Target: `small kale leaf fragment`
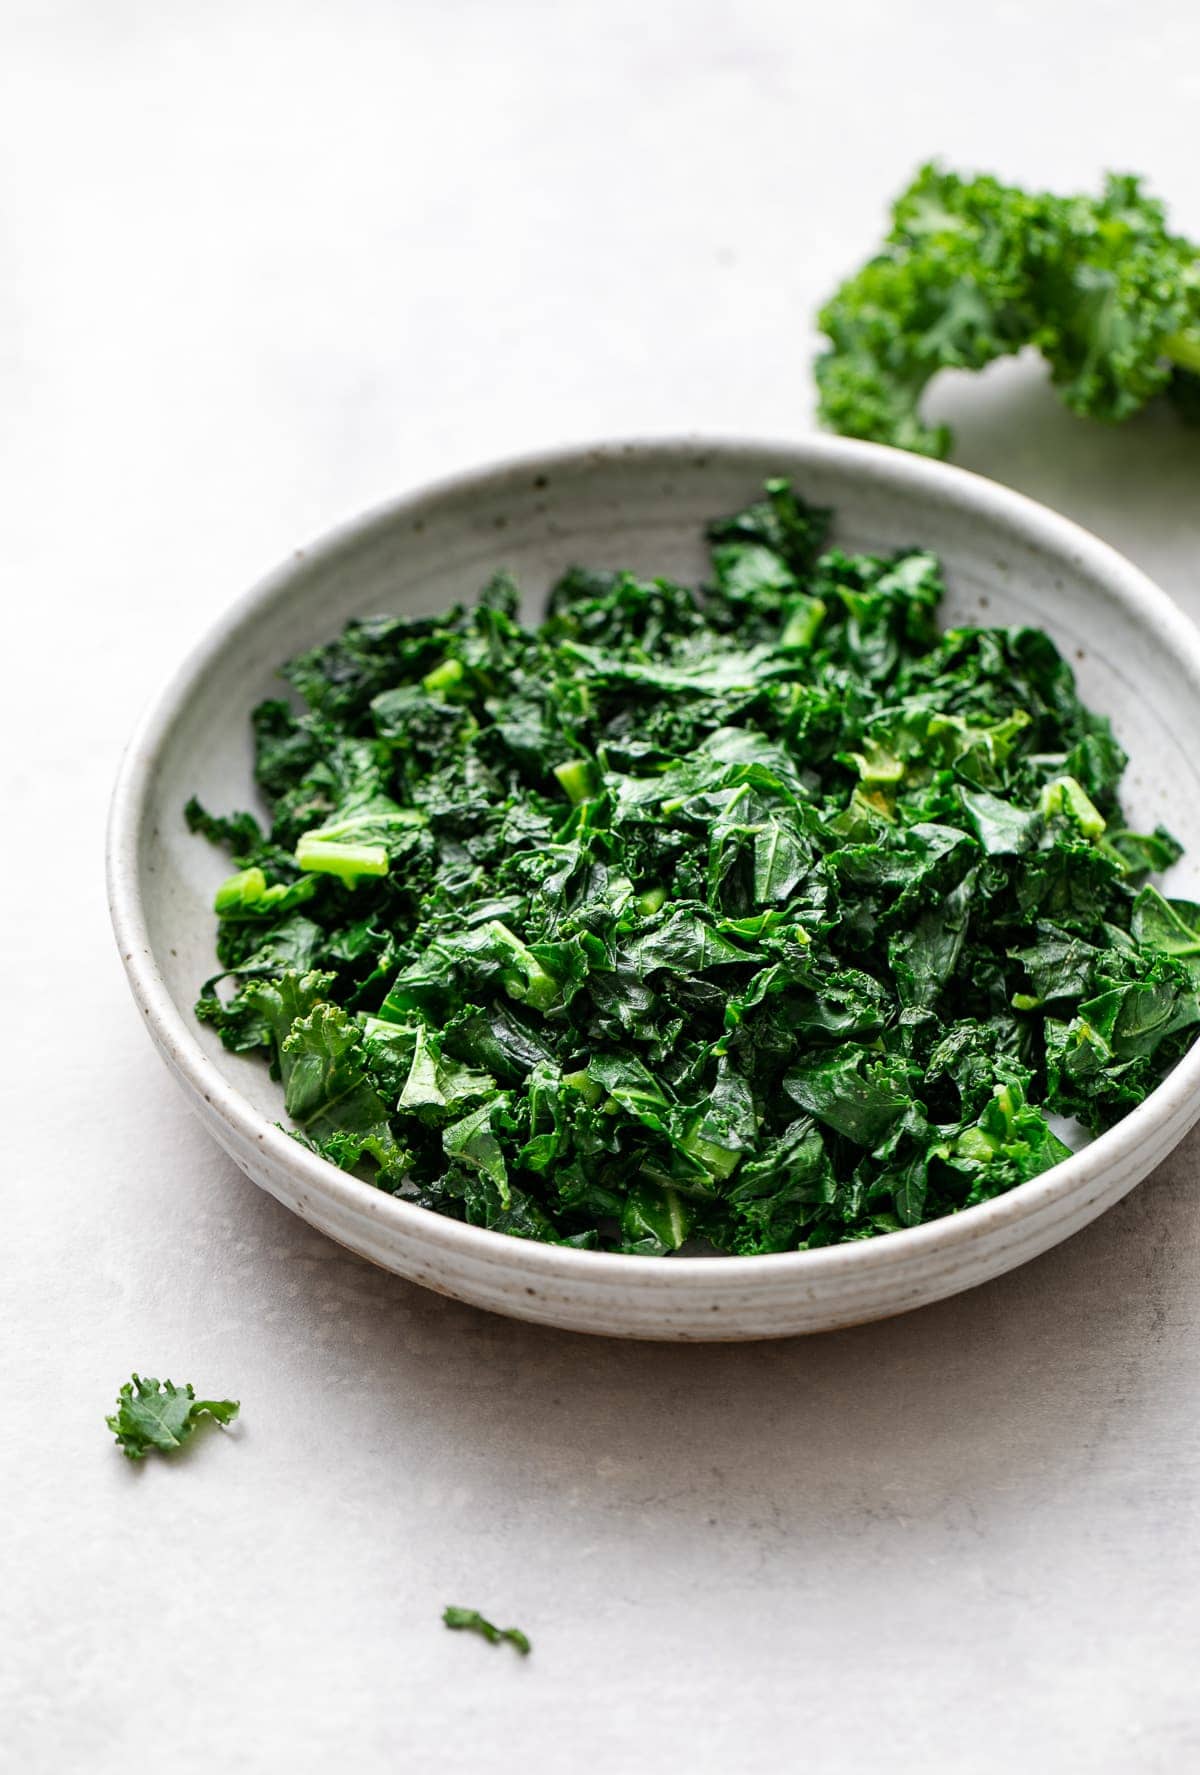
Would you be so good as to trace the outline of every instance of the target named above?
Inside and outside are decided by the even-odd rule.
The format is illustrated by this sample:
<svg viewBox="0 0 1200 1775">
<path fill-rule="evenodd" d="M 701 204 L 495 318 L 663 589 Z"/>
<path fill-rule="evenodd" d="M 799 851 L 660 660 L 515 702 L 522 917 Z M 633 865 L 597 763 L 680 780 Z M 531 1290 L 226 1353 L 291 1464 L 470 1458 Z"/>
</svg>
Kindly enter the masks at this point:
<svg viewBox="0 0 1200 1775">
<path fill-rule="evenodd" d="M 182 1446 L 193 1434 L 201 1418 L 208 1417 L 225 1427 L 238 1416 L 240 1406 L 238 1401 L 197 1399 L 192 1384 L 176 1387 L 170 1380 L 144 1379 L 135 1374 L 120 1389 L 115 1413 L 105 1420 L 127 1458 L 140 1461 L 151 1449 L 167 1454 Z"/>
<path fill-rule="evenodd" d="M 451 1605 L 444 1609 L 442 1618 L 445 1625 L 454 1630 L 474 1631 L 494 1645 L 508 1641 L 523 1655 L 528 1655 L 532 1649 L 530 1640 L 522 1630 L 514 1627 L 500 1629 L 476 1610 Z"/>
</svg>

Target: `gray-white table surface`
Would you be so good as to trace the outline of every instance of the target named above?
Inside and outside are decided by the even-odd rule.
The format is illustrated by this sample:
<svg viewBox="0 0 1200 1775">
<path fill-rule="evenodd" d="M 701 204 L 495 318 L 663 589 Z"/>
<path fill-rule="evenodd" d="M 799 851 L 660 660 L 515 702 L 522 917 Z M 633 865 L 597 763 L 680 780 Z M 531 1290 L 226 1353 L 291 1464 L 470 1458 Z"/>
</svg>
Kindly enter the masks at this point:
<svg viewBox="0 0 1200 1775">
<path fill-rule="evenodd" d="M 630 1347 L 523 1327 L 441 1300 L 359 1263 L 257 1192 L 194 1125 L 138 1025 L 109 936 L 100 875 L 106 792 L 136 710 L 222 607 L 293 546 L 394 491 L 502 453 L 606 435 L 703 430 L 785 436 L 810 428 L 813 306 L 878 237 L 884 200 L 928 154 L 1038 184 L 1091 186 L 1106 165 L 1150 172 L 1181 230 L 1200 237 L 1200 14 L 1188 0 L 915 0 L 915 4 L 481 0 L 7 2 L 0 9 L 0 572 L 3 576 L 3 1132 L 0 1765 L 23 1771 L 656 1771 L 1189 1771 L 1200 1756 L 1200 1139 L 1085 1234 L 1007 1279 L 905 1319 L 823 1338 L 747 1347 Z M 1113 539 L 1200 616 L 1200 440 L 1158 417 L 1112 432 L 1072 420 L 1024 361 L 937 396 L 961 426 L 957 460 L 1036 495 Z M 174 1466 L 123 1462 L 101 1420 L 131 1366 L 242 1397 L 243 1423 Z M 439 1627 L 446 1601 L 478 1605 L 533 1635 L 529 1661 Z"/>
</svg>

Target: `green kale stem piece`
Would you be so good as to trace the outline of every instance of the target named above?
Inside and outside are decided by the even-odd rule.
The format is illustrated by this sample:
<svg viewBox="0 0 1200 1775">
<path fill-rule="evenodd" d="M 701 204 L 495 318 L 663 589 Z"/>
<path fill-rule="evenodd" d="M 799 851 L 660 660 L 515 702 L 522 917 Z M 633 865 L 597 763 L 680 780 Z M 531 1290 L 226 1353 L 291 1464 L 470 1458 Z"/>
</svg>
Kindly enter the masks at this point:
<svg viewBox="0 0 1200 1775">
<path fill-rule="evenodd" d="M 382 876 L 387 874 L 389 865 L 388 852 L 384 846 L 341 842 L 323 839 L 313 834 L 305 834 L 298 841 L 295 854 L 296 865 L 303 871 L 336 874 L 348 887 L 354 887 L 361 876 Z"/>
<path fill-rule="evenodd" d="M 573 759 L 554 768 L 554 774 L 572 803 L 577 805 L 595 796 L 598 788 L 598 775 L 591 761 L 584 759 Z"/>
<path fill-rule="evenodd" d="M 1162 342 L 1162 350 L 1165 356 L 1182 368 L 1196 375 L 1200 375 L 1200 332 L 1188 332 L 1182 331 L 1167 336 Z"/>
<path fill-rule="evenodd" d="M 1042 352 L 1066 404 L 1079 415 L 1117 422 L 1141 410 L 1157 393 L 1167 392 L 1186 421 L 1200 422 L 1200 252 L 1194 243 L 1168 232 L 1164 207 L 1144 192 L 1138 177 L 1110 174 L 1099 198 L 1032 193 L 985 176 L 967 179 L 929 163 L 893 204 L 891 229 L 880 251 L 848 279 L 820 311 L 819 322 L 830 343 L 815 365 L 821 419 L 835 431 L 936 456 L 946 455 L 953 440 L 948 427 L 926 424 L 918 408 L 929 381 L 942 368 L 977 370 L 1030 344 Z"/>
<path fill-rule="evenodd" d="M 446 660 L 425 675 L 422 681 L 424 689 L 431 695 L 447 695 L 456 689 L 464 680 L 464 670 L 460 661 L 451 658 Z"/>
<path fill-rule="evenodd" d="M 487 928 L 499 949 L 511 956 L 512 968 L 505 971 L 505 982 L 510 995 L 527 1003 L 538 1010 L 544 1010 L 555 1004 L 561 996 L 559 984 L 541 965 L 525 944 L 500 921 L 491 921 Z"/>
</svg>

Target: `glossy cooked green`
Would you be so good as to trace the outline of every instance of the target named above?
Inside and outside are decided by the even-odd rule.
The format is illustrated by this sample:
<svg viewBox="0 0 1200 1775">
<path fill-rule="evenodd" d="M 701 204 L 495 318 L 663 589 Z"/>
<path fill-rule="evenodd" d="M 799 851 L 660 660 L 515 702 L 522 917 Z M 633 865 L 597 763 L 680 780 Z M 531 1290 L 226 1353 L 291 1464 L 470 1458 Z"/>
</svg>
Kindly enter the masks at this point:
<svg viewBox="0 0 1200 1775">
<path fill-rule="evenodd" d="M 775 481 L 750 509 L 710 526 L 712 569 L 704 590 L 589 568 L 567 573 L 537 628 L 520 626 L 516 587 L 501 574 L 474 605 L 431 619 L 368 618 L 282 669 L 303 707 L 275 699 L 256 710 L 257 779 L 271 812 L 269 832 L 246 813 L 219 820 L 192 803 L 191 825 L 232 848 L 239 870 L 217 893 L 219 974 L 196 1007 L 231 1049 L 260 1052 L 282 1077 L 292 1127 L 316 1152 L 443 1213 L 521 1236 L 638 1253 L 666 1253 L 695 1240 L 734 1253 L 778 1252 L 889 1232 L 979 1202 L 1045 1170 L 1065 1154 L 1049 1112 L 1102 1129 L 1142 1099 L 1189 1044 L 1200 1016 L 1200 912 L 1143 884 L 1180 854 L 1169 834 L 1127 831 L 1117 796 L 1125 759 L 1105 719 L 1081 706 L 1067 662 L 1034 628 L 937 628 L 941 570 L 924 550 L 875 559 L 827 547 L 828 516 Z"/>
</svg>

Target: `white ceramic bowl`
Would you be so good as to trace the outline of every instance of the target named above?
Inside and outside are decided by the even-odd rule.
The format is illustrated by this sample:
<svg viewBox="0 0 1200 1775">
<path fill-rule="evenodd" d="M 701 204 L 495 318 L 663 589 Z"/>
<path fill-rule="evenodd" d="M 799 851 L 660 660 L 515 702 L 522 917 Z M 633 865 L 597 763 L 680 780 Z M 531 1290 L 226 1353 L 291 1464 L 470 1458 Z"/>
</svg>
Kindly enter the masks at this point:
<svg viewBox="0 0 1200 1775">
<path fill-rule="evenodd" d="M 561 570 L 574 561 L 698 579 L 704 570 L 703 521 L 748 502 L 768 475 L 787 474 L 807 497 L 836 508 L 836 540 L 857 549 L 888 550 L 917 543 L 940 553 L 950 581 L 945 621 L 1030 622 L 1046 627 L 1075 666 L 1084 698 L 1110 715 L 1131 758 L 1125 800 L 1136 825 L 1169 824 L 1189 850 L 1171 885 L 1192 898 L 1200 887 L 1200 637 L 1158 588 L 1108 547 L 1039 505 L 970 474 L 888 449 L 820 438 L 792 444 L 680 439 L 567 450 L 459 476 L 400 500 L 297 554 L 235 606 L 162 693 L 131 743 L 116 787 L 108 846 L 112 921 L 134 994 L 158 1048 L 214 1137 L 254 1181 L 340 1243 L 406 1278 L 492 1310 L 569 1329 L 625 1337 L 680 1340 L 749 1339 L 818 1331 L 898 1313 L 967 1288 L 1039 1254 L 1079 1229 L 1134 1187 L 1166 1154 L 1200 1115 L 1200 1044 L 1124 1122 L 1049 1172 L 998 1199 L 917 1228 L 839 1247 L 760 1257 L 645 1258 L 554 1248 L 463 1225 L 373 1189 L 306 1151 L 277 1127 L 282 1098 L 260 1061 L 228 1054 L 191 1012 L 198 985 L 213 969 L 212 891 L 225 872 L 222 856 L 186 830 L 180 809 L 193 791 L 215 811 L 253 804 L 249 712 L 262 696 L 278 692 L 273 669 L 289 654 L 335 634 L 349 617 L 381 611 L 431 613 L 474 593 L 497 566 L 512 568 L 535 604 Z"/>
</svg>

